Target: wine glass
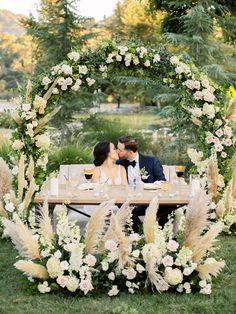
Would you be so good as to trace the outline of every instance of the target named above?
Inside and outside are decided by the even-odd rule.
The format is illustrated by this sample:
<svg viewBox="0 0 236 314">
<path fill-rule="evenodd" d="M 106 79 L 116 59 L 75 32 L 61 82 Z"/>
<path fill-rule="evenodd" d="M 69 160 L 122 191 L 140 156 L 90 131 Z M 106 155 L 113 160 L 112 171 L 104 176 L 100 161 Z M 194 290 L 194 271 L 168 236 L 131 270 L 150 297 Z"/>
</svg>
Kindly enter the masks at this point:
<svg viewBox="0 0 236 314">
<path fill-rule="evenodd" d="M 93 175 L 93 169 L 91 168 L 85 168 L 84 171 L 84 175 L 87 182 L 90 183 Z"/>
<path fill-rule="evenodd" d="M 176 166 L 175 169 L 177 177 L 179 178 L 183 177 L 183 175 L 185 171 L 185 166 Z"/>
</svg>

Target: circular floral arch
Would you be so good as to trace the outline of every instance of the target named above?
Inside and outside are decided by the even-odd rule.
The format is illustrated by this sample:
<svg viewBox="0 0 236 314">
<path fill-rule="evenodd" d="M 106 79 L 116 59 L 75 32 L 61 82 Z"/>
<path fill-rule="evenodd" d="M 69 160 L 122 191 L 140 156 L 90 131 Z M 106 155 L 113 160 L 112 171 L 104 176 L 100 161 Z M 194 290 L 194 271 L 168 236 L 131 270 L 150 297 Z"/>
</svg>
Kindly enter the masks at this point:
<svg viewBox="0 0 236 314">
<path fill-rule="evenodd" d="M 143 75 L 158 78 L 159 82 L 170 88 L 176 88 L 181 96 L 178 104 L 178 108 L 186 119 L 191 120 L 196 127 L 197 141 L 197 147 L 188 149 L 188 154 L 202 176 L 208 172 L 207 188 L 212 192 L 213 200 L 217 203 L 221 200 L 221 207 L 217 214 L 220 219 L 233 203 L 226 204 L 224 191 L 227 183 L 230 182 L 232 190 L 232 170 L 230 166 L 235 148 L 232 130 L 229 124 L 234 115 L 233 104 L 225 108 L 229 101 L 223 89 L 211 81 L 206 75 L 202 73 L 190 62 L 185 62 L 182 57 L 172 55 L 162 48 L 158 51 L 136 46 L 117 46 L 114 42 L 105 44 L 94 51 L 79 52 L 73 51 L 68 54 L 68 59 L 55 66 L 43 77 L 36 78 L 32 86 L 29 82 L 23 96 L 20 108 L 14 117 L 17 126 L 13 136 L 13 142 L 12 147 L 15 153 L 12 159 L 13 165 L 12 171 L 15 178 L 19 211 L 24 219 L 28 219 L 29 210 L 32 206 L 34 195 L 46 178 L 47 153 L 50 143 L 50 138 L 45 133 L 47 123 L 54 114 L 59 110 L 58 101 L 66 93 L 79 93 L 81 88 L 86 87 L 93 92 L 98 92 L 101 79 L 107 79 L 114 71 L 124 70 L 130 75 Z"/>
</svg>

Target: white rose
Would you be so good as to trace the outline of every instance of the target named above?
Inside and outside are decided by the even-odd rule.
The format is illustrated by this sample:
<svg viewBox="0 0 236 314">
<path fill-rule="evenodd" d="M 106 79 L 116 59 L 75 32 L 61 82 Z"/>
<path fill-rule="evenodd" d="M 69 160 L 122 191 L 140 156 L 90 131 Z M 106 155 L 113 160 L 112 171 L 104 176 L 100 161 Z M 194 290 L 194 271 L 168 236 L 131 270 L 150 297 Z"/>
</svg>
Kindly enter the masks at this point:
<svg viewBox="0 0 236 314">
<path fill-rule="evenodd" d="M 143 273 L 141 272 L 145 271 L 145 269 L 142 265 L 138 263 L 136 266 L 136 270 L 140 273 Z"/>
<path fill-rule="evenodd" d="M 146 60 L 144 64 L 144 66 L 149 67 L 151 64 L 149 60 Z"/>
<path fill-rule="evenodd" d="M 46 86 L 51 83 L 51 79 L 46 76 L 46 78 L 45 76 L 42 80 L 42 84 Z"/>
<path fill-rule="evenodd" d="M 174 65 L 178 65 L 179 63 L 180 62 L 178 57 L 174 56 L 173 55 L 170 59 L 170 63 Z"/>
<path fill-rule="evenodd" d="M 5 206 L 5 209 L 9 212 L 13 212 L 15 208 L 14 204 L 11 202 L 9 203 Z"/>
<path fill-rule="evenodd" d="M 136 258 L 138 258 L 140 253 L 140 250 L 136 249 L 138 250 L 134 250 L 132 253 L 132 256 Z"/>
<path fill-rule="evenodd" d="M 206 280 L 202 280 L 200 281 L 199 282 L 199 286 L 202 288 L 204 288 L 207 284 Z"/>
<path fill-rule="evenodd" d="M 96 81 L 95 80 L 90 78 L 86 78 L 86 80 L 88 84 L 88 86 L 92 86 Z"/>
<path fill-rule="evenodd" d="M 47 135 L 43 134 L 39 135 L 37 135 L 36 138 L 36 145 L 37 147 L 47 149 L 50 145 L 50 139 Z"/>
<path fill-rule="evenodd" d="M 77 278 L 73 276 L 70 276 L 67 282 L 66 286 L 69 291 L 74 292 L 78 289 L 79 285 L 79 282 Z"/>
<path fill-rule="evenodd" d="M 126 275 L 127 279 L 131 280 L 135 278 L 137 274 L 137 273 L 133 268 L 129 267 L 127 270 Z"/>
<path fill-rule="evenodd" d="M 60 266 L 62 270 L 68 270 L 69 268 L 69 263 L 68 262 L 64 260 L 65 261 L 60 262 Z"/>
<path fill-rule="evenodd" d="M 203 114 L 208 115 L 208 117 L 212 119 L 213 117 L 214 119 L 215 114 L 215 110 L 213 105 L 209 105 L 208 103 L 204 103 L 203 108 Z"/>
<path fill-rule="evenodd" d="M 117 285 L 113 285 L 115 286 L 112 286 L 112 288 L 108 293 L 109 296 L 114 296 L 118 294 L 119 292 L 119 291 L 117 287 Z"/>
<path fill-rule="evenodd" d="M 121 55 L 117 55 L 116 58 L 117 61 L 120 62 L 122 61 L 122 56 Z"/>
<path fill-rule="evenodd" d="M 115 275 L 114 272 L 112 272 L 108 274 L 108 278 L 113 281 L 115 279 Z"/>
<path fill-rule="evenodd" d="M 20 140 L 15 140 L 12 145 L 12 148 L 16 150 L 20 150 L 24 147 L 24 143 Z"/>
<path fill-rule="evenodd" d="M 117 243 L 112 240 L 107 240 L 105 243 L 105 248 L 110 251 L 113 251 L 117 249 Z"/>
<path fill-rule="evenodd" d="M 27 103 L 26 104 L 22 104 L 22 110 L 26 112 L 30 110 L 31 108 L 31 104 Z"/>
<path fill-rule="evenodd" d="M 225 152 L 221 152 L 221 156 L 222 158 L 226 158 L 227 157 L 227 153 Z"/>
<path fill-rule="evenodd" d="M 205 287 L 200 290 L 200 293 L 205 294 L 211 294 L 211 284 L 207 284 Z"/>
<path fill-rule="evenodd" d="M 131 233 L 129 237 L 130 241 L 134 242 L 132 241 L 138 241 L 140 237 L 138 233 Z"/>
<path fill-rule="evenodd" d="M 165 273 L 164 279 L 171 285 L 176 285 L 180 284 L 183 280 L 183 275 L 181 271 L 179 269 L 175 268 L 176 269 L 168 269 Z"/>
<path fill-rule="evenodd" d="M 107 66 L 105 65 L 100 65 L 99 70 L 102 72 L 106 72 L 107 70 Z"/>
<path fill-rule="evenodd" d="M 90 254 L 89 254 L 85 257 L 84 261 L 87 265 L 92 267 L 95 266 L 96 262 L 96 257 L 94 255 Z"/>
<path fill-rule="evenodd" d="M 108 262 L 103 261 L 101 264 L 102 266 L 103 271 L 107 271 L 109 269 L 109 265 Z"/>
</svg>

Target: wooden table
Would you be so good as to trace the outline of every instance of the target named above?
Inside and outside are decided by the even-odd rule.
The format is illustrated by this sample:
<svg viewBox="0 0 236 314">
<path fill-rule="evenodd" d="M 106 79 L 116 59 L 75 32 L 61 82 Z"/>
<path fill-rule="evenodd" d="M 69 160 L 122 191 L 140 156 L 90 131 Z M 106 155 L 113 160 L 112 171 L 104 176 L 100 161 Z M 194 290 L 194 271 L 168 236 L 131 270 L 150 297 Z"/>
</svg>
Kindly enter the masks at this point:
<svg viewBox="0 0 236 314">
<path fill-rule="evenodd" d="M 189 185 L 184 185 L 178 186 L 170 185 L 169 190 L 156 189 L 158 190 L 141 190 L 131 191 L 131 187 L 124 186 L 120 185 L 108 185 L 104 187 L 104 191 L 99 193 L 98 191 L 89 190 L 81 191 L 75 188 L 68 189 L 64 184 L 59 187 L 59 194 L 56 196 L 52 196 L 48 191 L 48 189 L 46 189 L 36 195 L 34 202 L 37 203 L 43 203 L 46 199 L 49 204 L 68 204 L 73 205 L 79 204 L 83 205 L 88 204 L 99 204 L 106 200 L 110 199 L 114 199 L 115 204 L 119 205 L 122 204 L 129 198 L 130 204 L 135 205 L 148 205 L 155 196 L 159 196 L 159 205 L 185 205 L 189 203 L 190 199 L 190 190 Z"/>
</svg>

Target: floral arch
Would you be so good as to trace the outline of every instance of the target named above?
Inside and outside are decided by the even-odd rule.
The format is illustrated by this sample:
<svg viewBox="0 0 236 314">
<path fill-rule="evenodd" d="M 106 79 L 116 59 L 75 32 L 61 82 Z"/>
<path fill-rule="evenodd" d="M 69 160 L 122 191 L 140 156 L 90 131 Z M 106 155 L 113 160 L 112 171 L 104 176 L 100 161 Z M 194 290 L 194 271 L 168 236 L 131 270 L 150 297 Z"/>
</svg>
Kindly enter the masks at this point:
<svg viewBox="0 0 236 314">
<path fill-rule="evenodd" d="M 93 92 L 99 92 L 99 79 L 109 78 L 109 74 L 118 69 L 125 69 L 129 74 L 144 73 L 152 77 L 157 77 L 169 88 L 177 87 L 182 96 L 179 104 L 179 108 L 187 119 L 191 120 L 195 126 L 198 140 L 196 149 L 189 149 L 188 153 L 198 172 L 202 175 L 206 174 L 209 168 L 209 160 L 212 160 L 212 170 L 217 176 L 215 185 L 208 182 L 213 194 L 213 199 L 218 202 L 232 176 L 232 165 L 235 160 L 235 148 L 232 129 L 229 122 L 236 117 L 233 111 L 233 103 L 228 105 L 229 101 L 221 87 L 212 82 L 191 63 L 183 61 L 181 57 L 174 56 L 162 49 L 157 51 L 143 47 L 129 46 L 117 46 L 113 43 L 107 43 L 94 51 L 84 52 L 71 51 L 68 55 L 68 59 L 58 65 L 54 66 L 48 74 L 37 79 L 32 86 L 28 85 L 18 113 L 14 116 L 17 126 L 13 136 L 13 147 L 15 154 L 13 161 L 13 175 L 15 176 L 18 188 L 18 194 L 22 201 L 26 198 L 26 202 L 20 204 L 26 218 L 28 214 L 28 207 L 35 192 L 42 184 L 46 177 L 47 153 L 50 143 L 50 139 L 45 133 L 47 123 L 50 119 L 59 109 L 57 102 L 66 93 L 78 93 L 83 86 L 87 86 Z M 222 201 L 217 216 L 223 218 L 222 211 L 227 212 L 231 208 L 224 208 Z M 25 169 L 35 174 L 27 176 L 23 173 Z M 232 208 L 233 204 L 226 205 Z"/>
<path fill-rule="evenodd" d="M 49 74 L 37 79 L 32 86 L 28 84 L 19 109 L 15 115 L 16 129 L 13 135 L 13 143 L 12 172 L 15 178 L 15 191 L 4 196 L 5 205 L 3 222 L 6 232 L 11 238 L 25 260 L 18 261 L 15 266 L 30 278 L 34 277 L 39 291 L 43 293 L 51 291 L 53 285 L 67 290 L 86 294 L 96 288 L 104 289 L 99 283 L 105 280 L 110 288 L 108 295 L 115 296 L 121 288 L 133 293 L 148 281 L 159 292 L 171 289 L 187 293 L 195 289 L 206 294 L 211 293 L 211 275 L 216 276 L 224 265 L 224 261 L 217 261 L 206 254 L 210 248 L 214 239 L 222 230 L 222 223 L 213 223 L 205 234 L 203 231 L 207 225 L 207 216 L 209 197 L 202 192 L 199 200 L 193 198 L 190 212 L 187 216 L 187 226 L 195 214 L 199 219 L 199 210 L 205 218 L 203 228 L 199 227 L 199 233 L 195 234 L 195 242 L 188 237 L 191 232 L 185 230 L 185 239 L 182 245 L 170 237 L 171 221 L 162 231 L 155 224 L 157 199 L 154 199 L 146 214 L 148 218 L 144 223 L 144 237 L 136 234 L 125 235 L 116 216 L 111 217 L 111 227 L 117 237 L 117 243 L 112 238 L 110 228 L 102 253 L 96 252 L 94 243 L 99 241 L 91 234 L 98 234 L 88 225 L 85 237 L 85 243 L 81 242 L 81 235 L 78 227 L 67 219 L 65 211 L 60 214 L 56 234 L 53 233 L 46 203 L 42 210 L 41 224 L 35 229 L 32 211 L 34 195 L 40 188 L 46 178 L 47 152 L 50 145 L 50 139 L 45 133 L 47 122 L 59 110 L 57 106 L 53 109 L 60 97 L 69 92 L 78 92 L 85 85 L 93 91 L 99 91 L 99 78 L 105 78 L 117 68 L 131 72 L 147 73 L 151 76 L 156 76 L 170 88 L 177 87 L 182 96 L 179 107 L 187 119 L 191 119 L 195 126 L 199 141 L 197 149 L 189 149 L 189 156 L 202 177 L 202 185 L 212 197 L 211 207 L 218 219 L 228 220 L 228 230 L 234 220 L 236 175 L 230 166 L 235 162 L 233 133 L 229 123 L 236 116 L 233 102 L 226 107 L 227 100 L 223 90 L 211 81 L 190 62 L 184 62 L 182 57 L 173 56 L 163 49 L 159 51 L 133 46 L 116 46 L 113 42 L 100 47 L 96 51 L 82 52 L 73 51 L 68 54 L 68 59 L 52 68 Z M 108 208 L 114 204 L 109 201 L 95 213 L 94 221 L 99 222 L 106 217 Z M 124 204 L 125 213 L 131 213 Z M 118 283 L 124 282 L 118 287 L 115 283 L 118 277 Z M 201 243 L 206 243 L 203 251 Z"/>
</svg>

